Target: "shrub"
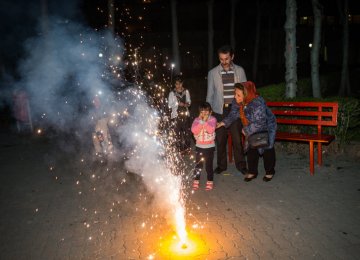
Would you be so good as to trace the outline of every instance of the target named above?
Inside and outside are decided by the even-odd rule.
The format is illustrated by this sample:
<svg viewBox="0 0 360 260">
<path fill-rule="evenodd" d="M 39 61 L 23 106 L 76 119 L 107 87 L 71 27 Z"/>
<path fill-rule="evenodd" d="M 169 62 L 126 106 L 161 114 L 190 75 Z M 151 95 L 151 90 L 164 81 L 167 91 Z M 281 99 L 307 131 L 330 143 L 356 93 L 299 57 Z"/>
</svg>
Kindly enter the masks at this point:
<svg viewBox="0 0 360 260">
<path fill-rule="evenodd" d="M 285 99 L 285 83 L 280 83 L 278 84 L 274 84 L 262 87 L 263 88 L 258 88 L 257 90 L 264 99 L 268 101 L 281 101 Z"/>
<path fill-rule="evenodd" d="M 338 119 L 338 123 L 337 128 L 333 130 L 333 134 L 335 135 L 338 142 L 338 148 L 343 150 L 344 145 L 348 143 L 355 138 L 360 138 L 356 135 L 359 133 L 360 121 L 360 103 L 359 99 L 351 98 L 342 98 L 338 100 L 339 104 Z"/>
</svg>

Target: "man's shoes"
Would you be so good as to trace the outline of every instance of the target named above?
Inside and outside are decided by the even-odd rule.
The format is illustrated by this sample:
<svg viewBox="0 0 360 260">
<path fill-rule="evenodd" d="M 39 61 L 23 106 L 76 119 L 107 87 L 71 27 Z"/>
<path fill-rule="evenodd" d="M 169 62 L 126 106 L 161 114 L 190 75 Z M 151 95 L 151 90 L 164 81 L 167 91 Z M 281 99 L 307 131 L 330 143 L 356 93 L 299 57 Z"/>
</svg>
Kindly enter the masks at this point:
<svg viewBox="0 0 360 260">
<path fill-rule="evenodd" d="M 258 177 L 257 176 L 256 174 L 250 174 L 248 173 L 244 179 L 245 182 L 249 182 Z"/>
<path fill-rule="evenodd" d="M 273 173 L 272 175 L 268 174 L 270 175 L 266 175 L 263 177 L 263 181 L 265 182 L 268 182 L 272 180 L 273 176 Z"/>
<path fill-rule="evenodd" d="M 225 169 L 223 170 L 218 167 L 214 170 L 215 175 L 216 174 L 220 174 L 224 171 L 227 169 Z"/>
</svg>

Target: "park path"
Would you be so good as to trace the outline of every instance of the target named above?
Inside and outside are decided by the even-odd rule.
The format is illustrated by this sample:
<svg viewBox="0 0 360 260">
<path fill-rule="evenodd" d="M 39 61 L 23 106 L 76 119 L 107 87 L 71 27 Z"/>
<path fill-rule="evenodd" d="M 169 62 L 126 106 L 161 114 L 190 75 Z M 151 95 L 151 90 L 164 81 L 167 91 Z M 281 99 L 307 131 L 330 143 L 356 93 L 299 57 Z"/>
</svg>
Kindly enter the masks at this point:
<svg viewBox="0 0 360 260">
<path fill-rule="evenodd" d="M 231 164 L 225 174 L 215 176 L 215 190 L 206 192 L 203 184 L 200 190 L 192 194 L 187 186 L 187 225 L 189 233 L 198 239 L 196 250 L 187 249 L 180 255 L 164 248 L 172 233 L 165 216 L 138 176 L 124 172 L 122 163 L 105 164 L 95 163 L 73 150 L 60 150 L 54 143 L 42 138 L 22 138 L 1 134 L 0 139 L 0 259 L 212 259 L 358 259 L 360 254 L 360 162 L 345 156 L 324 156 L 324 167 L 316 167 L 315 177 L 308 174 L 308 159 L 300 155 L 278 152 L 277 157 L 276 175 L 270 183 L 263 182 L 260 177 L 246 184 Z"/>
</svg>

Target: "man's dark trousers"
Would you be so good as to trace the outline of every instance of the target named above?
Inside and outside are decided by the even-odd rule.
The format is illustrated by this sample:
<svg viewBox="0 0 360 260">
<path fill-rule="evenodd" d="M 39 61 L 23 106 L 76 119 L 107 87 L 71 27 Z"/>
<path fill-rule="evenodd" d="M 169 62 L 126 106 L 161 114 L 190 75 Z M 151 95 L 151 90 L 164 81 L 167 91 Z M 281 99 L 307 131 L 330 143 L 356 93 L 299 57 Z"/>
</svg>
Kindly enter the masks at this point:
<svg viewBox="0 0 360 260">
<path fill-rule="evenodd" d="M 240 118 L 233 122 L 228 129 L 224 127 L 219 127 L 221 128 L 216 129 L 216 138 L 217 160 L 217 168 L 223 171 L 227 169 L 227 148 L 228 132 L 230 128 L 232 139 L 234 158 L 236 167 L 239 171 L 243 171 L 246 167 L 246 163 L 244 151 L 242 143 L 242 126 Z M 230 112 L 230 106 L 228 107 L 224 107 L 223 114 L 214 113 L 214 116 L 217 120 L 217 122 L 221 122 Z"/>
</svg>

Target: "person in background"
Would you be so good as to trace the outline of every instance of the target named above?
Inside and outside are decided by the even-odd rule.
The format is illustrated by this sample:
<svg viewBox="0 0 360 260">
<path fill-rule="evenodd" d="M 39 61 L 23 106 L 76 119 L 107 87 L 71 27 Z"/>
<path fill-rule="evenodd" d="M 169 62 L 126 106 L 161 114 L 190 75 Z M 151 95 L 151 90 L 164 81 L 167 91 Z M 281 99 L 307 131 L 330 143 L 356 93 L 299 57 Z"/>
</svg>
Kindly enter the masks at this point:
<svg viewBox="0 0 360 260">
<path fill-rule="evenodd" d="M 95 115 L 94 113 L 94 118 L 96 122 L 92 136 L 93 143 L 95 151 L 95 156 L 100 158 L 108 155 L 113 152 L 113 146 L 109 129 L 109 125 L 111 121 L 111 115 L 104 111 L 104 108 L 99 96 L 97 94 L 93 100 L 94 109 Z"/>
<path fill-rule="evenodd" d="M 176 146 L 179 150 L 179 151 L 184 153 L 190 151 L 191 138 L 190 131 L 190 117 L 189 108 L 191 104 L 191 100 L 189 91 L 183 86 L 183 80 L 181 76 L 175 76 L 175 88 L 169 93 L 168 102 L 169 107 L 171 110 L 171 117 L 172 123 L 176 137 Z"/>
<path fill-rule="evenodd" d="M 276 156 L 274 147 L 277 125 L 275 116 L 267 106 L 265 100 L 256 92 L 256 88 L 254 83 L 250 81 L 242 83 L 235 83 L 235 99 L 239 109 L 239 113 L 229 113 L 231 114 L 216 126 L 218 127 L 225 126 L 231 123 L 231 121 L 236 120 L 236 115 L 240 116 L 243 126 L 242 132 L 245 137 L 245 150 L 247 153 L 247 160 L 249 171 L 245 176 L 244 181 L 248 182 L 256 178 L 258 174 L 258 167 L 259 157 L 262 156 L 264 161 L 265 175 L 262 180 L 266 182 L 271 181 L 275 173 Z M 267 131 L 269 136 L 269 146 L 262 148 L 251 148 L 248 143 L 247 140 L 249 136 L 255 133 Z"/>
<path fill-rule="evenodd" d="M 100 118 L 97 122 L 95 126 L 95 131 L 93 134 L 93 142 L 95 150 L 96 155 L 100 157 L 112 153 L 113 149 L 113 145 L 111 140 L 111 136 L 109 131 L 109 127 L 108 125 L 110 121 L 110 116 Z"/>
<path fill-rule="evenodd" d="M 193 183 L 193 190 L 197 190 L 199 187 L 200 177 L 204 162 L 205 160 L 205 167 L 207 175 L 206 190 L 213 190 L 213 162 L 215 147 L 215 141 L 216 117 L 211 116 L 212 110 L 210 104 L 207 102 L 205 102 L 199 106 L 199 116 L 194 120 L 192 125 L 191 130 L 194 135 L 196 142 L 196 156 L 195 177 Z"/>
<path fill-rule="evenodd" d="M 214 113 L 213 114 L 219 123 L 221 121 L 230 113 L 232 101 L 234 97 L 234 83 L 243 82 L 247 81 L 244 69 L 240 66 L 233 63 L 234 53 L 231 46 L 222 46 L 218 51 L 218 55 L 220 62 L 220 64 L 212 69 L 208 73 L 208 80 L 206 101 L 210 103 Z M 241 133 L 242 127 L 241 121 L 238 117 L 229 127 L 232 137 L 235 163 L 236 167 L 241 173 L 246 174 L 247 170 L 246 161 L 242 143 Z M 228 130 L 223 127 L 221 127 L 216 130 L 217 166 L 214 173 L 219 174 L 227 169 L 227 155 L 226 150 L 228 134 Z"/>
<path fill-rule="evenodd" d="M 25 130 L 27 125 L 29 127 L 27 128 L 29 133 L 33 133 L 33 127 L 30 108 L 29 99 L 28 95 L 26 91 L 21 89 L 15 89 L 13 93 L 13 107 L 14 117 L 16 120 L 16 124 L 18 132 L 19 133 L 23 132 Z"/>
</svg>

